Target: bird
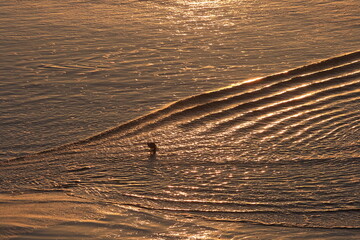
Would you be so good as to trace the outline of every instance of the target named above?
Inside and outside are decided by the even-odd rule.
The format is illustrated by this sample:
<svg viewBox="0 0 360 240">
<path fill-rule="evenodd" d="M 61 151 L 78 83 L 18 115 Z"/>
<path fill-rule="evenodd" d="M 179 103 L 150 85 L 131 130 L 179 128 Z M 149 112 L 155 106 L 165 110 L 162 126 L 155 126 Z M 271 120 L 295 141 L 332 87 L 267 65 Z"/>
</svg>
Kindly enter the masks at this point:
<svg viewBox="0 0 360 240">
<path fill-rule="evenodd" d="M 151 156 L 156 155 L 157 147 L 155 142 L 147 142 L 147 144 L 150 149 L 150 154 Z"/>
</svg>

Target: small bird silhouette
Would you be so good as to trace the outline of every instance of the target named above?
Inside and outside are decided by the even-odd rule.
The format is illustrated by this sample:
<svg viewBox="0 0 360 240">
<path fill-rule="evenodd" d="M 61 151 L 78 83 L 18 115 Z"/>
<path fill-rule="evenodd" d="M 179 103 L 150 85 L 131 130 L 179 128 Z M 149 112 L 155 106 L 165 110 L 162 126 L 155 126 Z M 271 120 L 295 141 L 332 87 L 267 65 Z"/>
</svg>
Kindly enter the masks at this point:
<svg viewBox="0 0 360 240">
<path fill-rule="evenodd" d="M 157 147 L 155 142 L 148 142 L 147 144 L 150 149 L 150 155 L 155 155 L 157 150 Z"/>
</svg>

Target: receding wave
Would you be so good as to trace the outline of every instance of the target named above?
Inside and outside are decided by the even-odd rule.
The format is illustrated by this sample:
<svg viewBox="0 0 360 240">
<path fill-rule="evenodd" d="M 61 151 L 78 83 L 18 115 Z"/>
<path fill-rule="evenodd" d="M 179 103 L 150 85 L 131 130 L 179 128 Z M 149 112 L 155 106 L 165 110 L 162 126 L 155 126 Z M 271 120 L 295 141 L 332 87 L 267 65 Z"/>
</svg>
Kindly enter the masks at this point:
<svg viewBox="0 0 360 240">
<path fill-rule="evenodd" d="M 0 170 L 6 172 L 0 182 L 1 193 L 16 192 L 54 192 L 61 191 L 88 199 L 125 206 L 132 206 L 152 211 L 161 211 L 218 221 L 249 222 L 270 225 L 323 228 L 360 228 L 359 130 L 360 126 L 360 52 L 354 52 L 262 78 L 252 79 L 226 88 L 190 97 L 171 104 L 159 110 L 79 142 L 4 162 Z M 150 155 L 146 142 L 155 142 L 159 149 L 157 155 Z"/>
</svg>

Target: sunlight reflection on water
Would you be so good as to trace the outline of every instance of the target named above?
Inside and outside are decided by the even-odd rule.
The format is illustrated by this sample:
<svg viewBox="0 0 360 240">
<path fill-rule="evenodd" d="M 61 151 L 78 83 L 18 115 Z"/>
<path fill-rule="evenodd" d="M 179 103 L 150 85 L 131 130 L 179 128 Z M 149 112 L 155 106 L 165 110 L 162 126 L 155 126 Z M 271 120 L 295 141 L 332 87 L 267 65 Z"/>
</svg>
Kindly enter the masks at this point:
<svg viewBox="0 0 360 240">
<path fill-rule="evenodd" d="M 0 135 L 7 141 L 0 141 L 0 158 L 9 158 L 83 139 L 155 110 L 168 103 L 168 107 L 130 124 L 75 145 L 23 159 L 5 161 L 0 165 L 1 213 L 1 234 L 12 237 L 21 234 L 29 238 L 100 239 L 220 239 L 277 239 L 281 238 L 328 239 L 357 239 L 359 224 L 358 132 L 359 128 L 359 76 L 358 53 L 350 54 L 337 61 L 330 60 L 334 56 L 358 50 L 359 37 L 358 1 L 257 1 L 215 0 L 133 1 L 40 0 L 0 3 L 0 34 L 7 37 L 0 40 L 3 59 L 0 69 L 3 77 L 0 83 Z M 171 106 L 172 101 L 219 88 L 223 89 L 185 100 Z M 159 150 L 155 156 L 149 156 L 148 141 L 157 143 Z M 310 68 L 301 67 L 319 59 L 329 59 Z M 284 70 L 300 67 L 288 75 Z"/>
</svg>

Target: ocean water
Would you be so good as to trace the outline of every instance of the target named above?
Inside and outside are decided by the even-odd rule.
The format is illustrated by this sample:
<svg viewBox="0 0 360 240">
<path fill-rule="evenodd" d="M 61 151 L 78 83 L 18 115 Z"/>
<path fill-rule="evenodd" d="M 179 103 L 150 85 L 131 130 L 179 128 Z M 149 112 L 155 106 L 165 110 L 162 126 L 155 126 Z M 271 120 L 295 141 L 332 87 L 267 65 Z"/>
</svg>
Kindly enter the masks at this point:
<svg viewBox="0 0 360 240">
<path fill-rule="evenodd" d="M 0 239 L 360 239 L 360 169 L 359 165 L 360 89 L 360 4 L 357 0 L 340 1 L 320 0 L 310 1 L 172 0 L 168 1 L 96 0 L 40 0 L 0 1 L 0 104 Z M 156 142 L 158 150 L 156 155 L 149 154 L 147 142 Z"/>
</svg>

